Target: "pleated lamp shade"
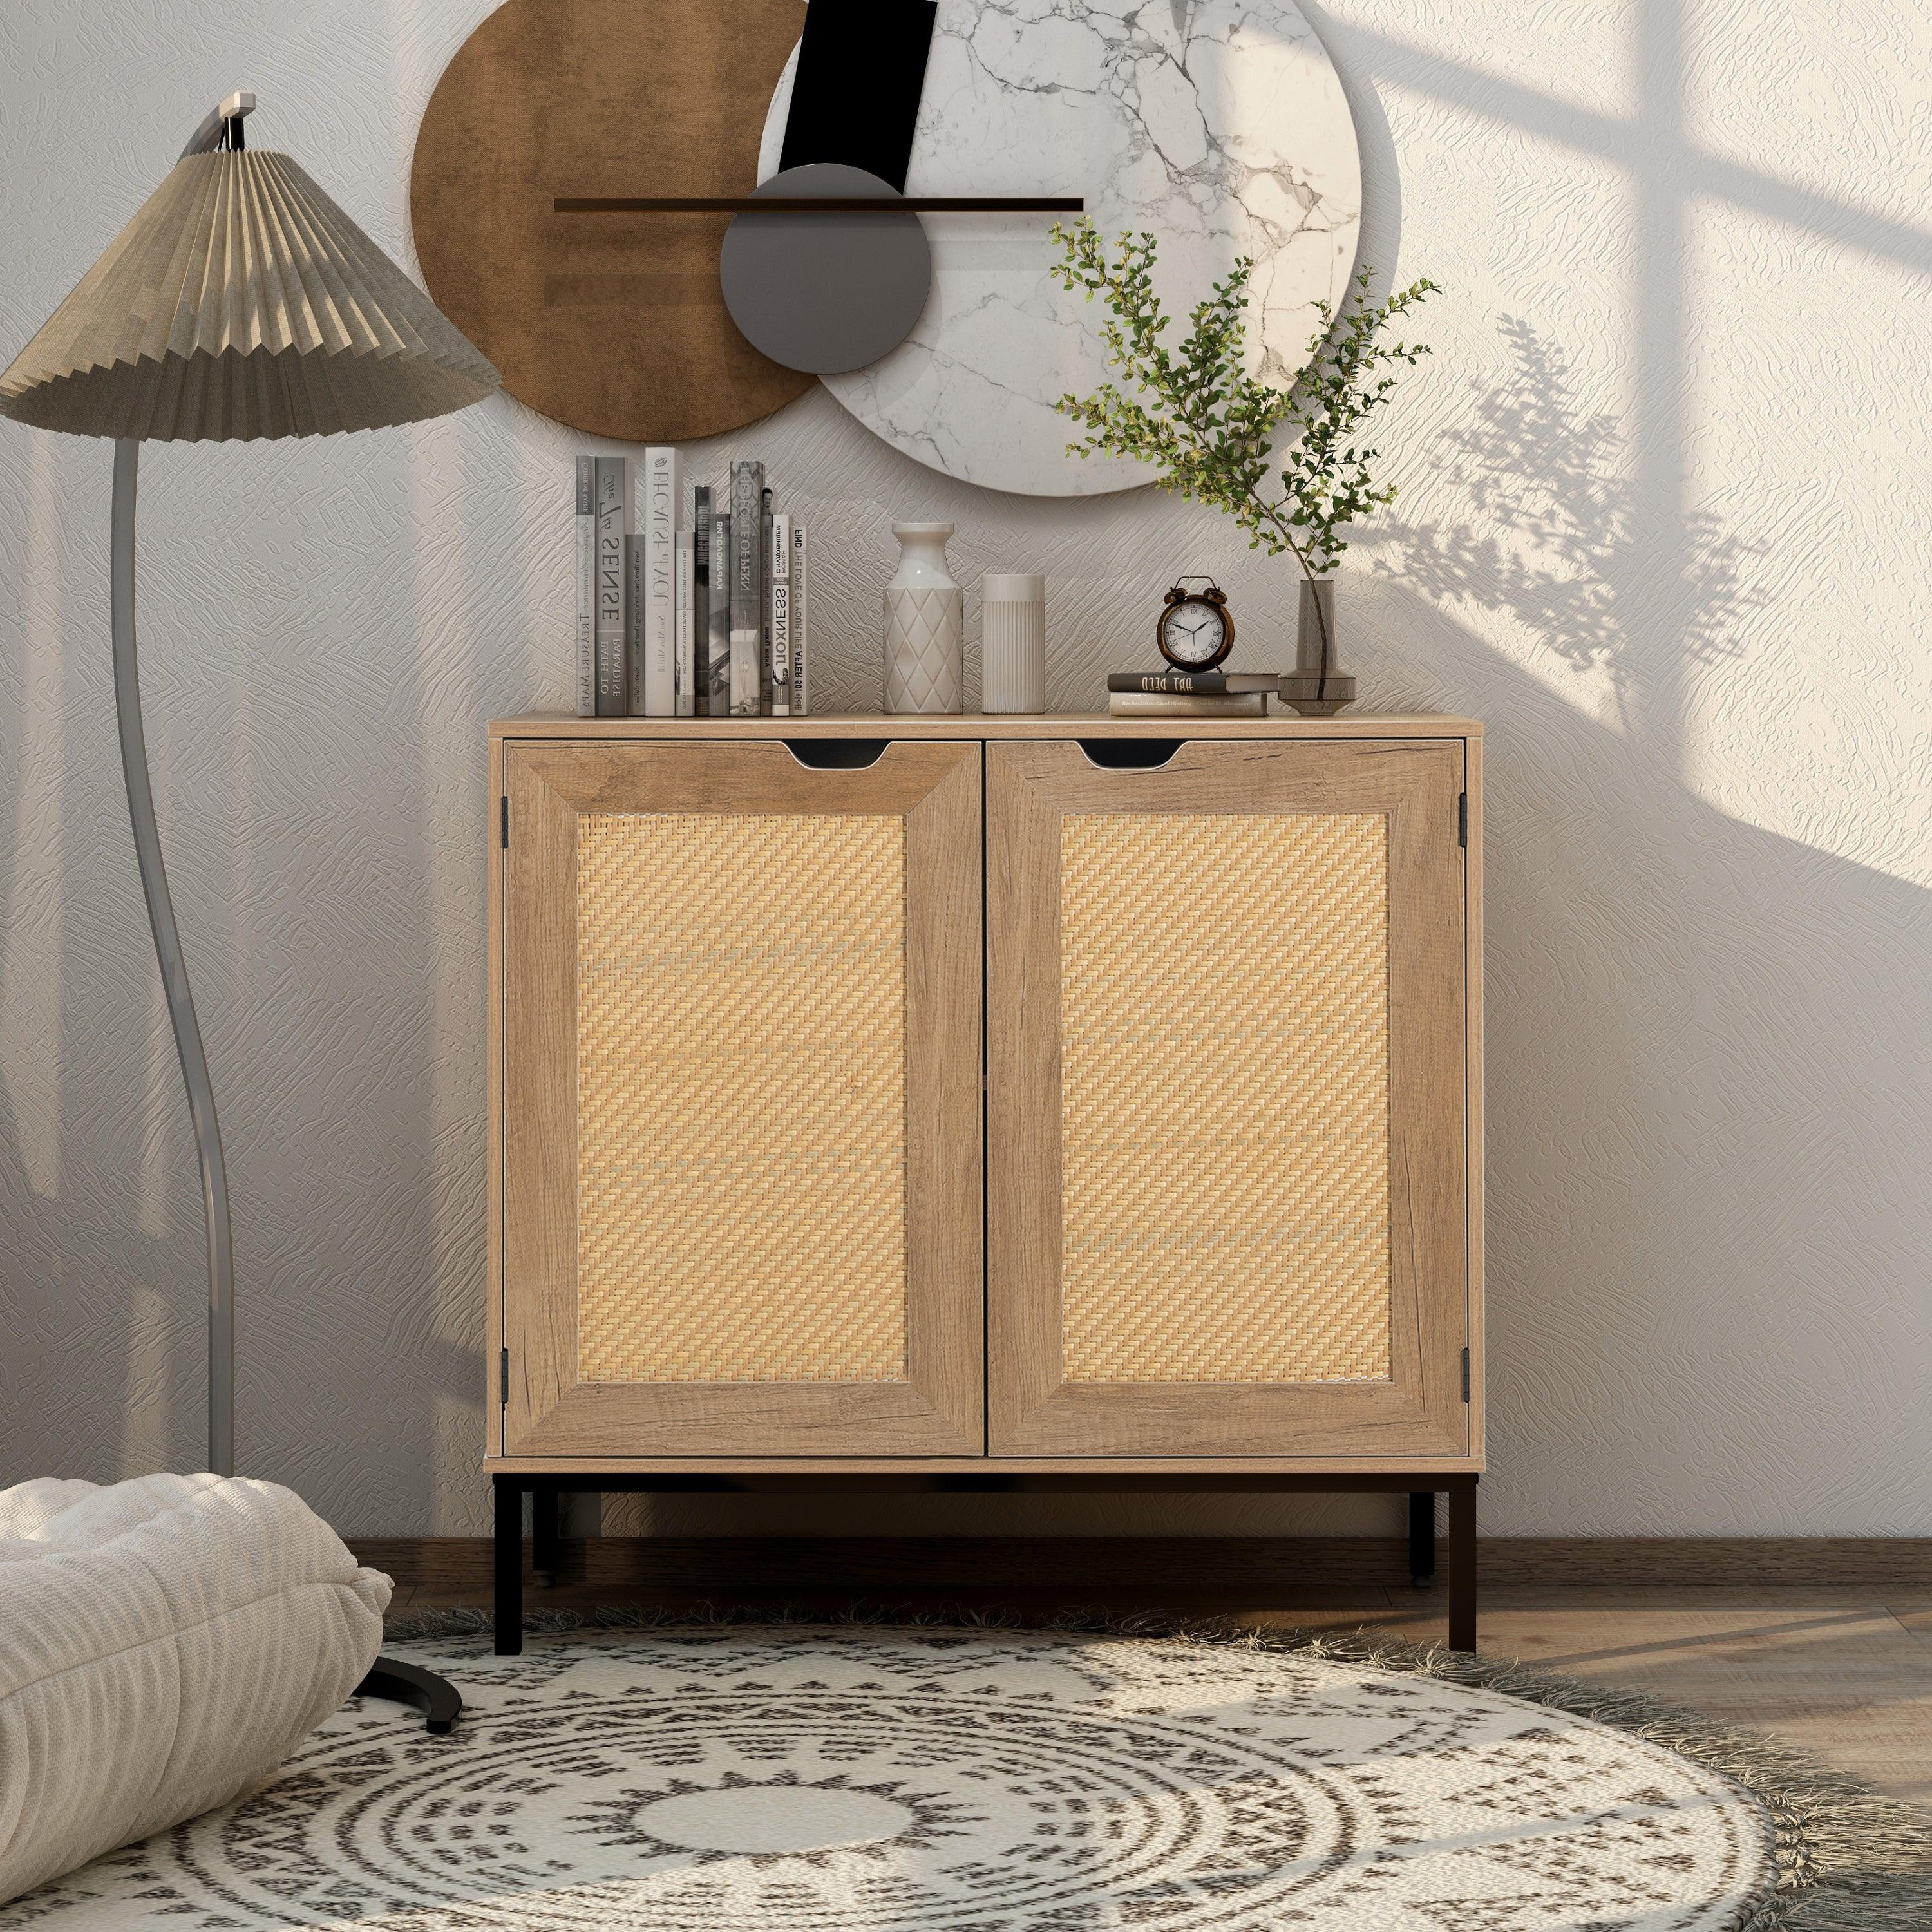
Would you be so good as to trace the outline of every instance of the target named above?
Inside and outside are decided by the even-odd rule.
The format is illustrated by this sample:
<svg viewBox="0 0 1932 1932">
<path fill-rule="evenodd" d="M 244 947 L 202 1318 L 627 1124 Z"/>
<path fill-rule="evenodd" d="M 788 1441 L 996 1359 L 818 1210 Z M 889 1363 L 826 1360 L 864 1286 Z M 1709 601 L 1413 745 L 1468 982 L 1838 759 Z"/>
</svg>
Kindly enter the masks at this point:
<svg viewBox="0 0 1932 1932">
<path fill-rule="evenodd" d="M 282 153 L 254 149 L 184 156 L 0 379 L 0 412 L 44 428 L 99 436 L 164 440 L 240 440 L 322 434 L 424 419 L 464 406 L 500 387 L 497 370 L 295 162 Z"/>
</svg>

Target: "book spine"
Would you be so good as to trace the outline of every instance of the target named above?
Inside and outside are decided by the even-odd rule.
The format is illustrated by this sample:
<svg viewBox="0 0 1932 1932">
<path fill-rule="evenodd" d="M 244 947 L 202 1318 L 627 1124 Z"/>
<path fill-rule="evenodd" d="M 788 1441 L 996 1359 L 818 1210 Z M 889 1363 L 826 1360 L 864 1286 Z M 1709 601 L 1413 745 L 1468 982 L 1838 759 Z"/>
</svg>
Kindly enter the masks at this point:
<svg viewBox="0 0 1932 1932">
<path fill-rule="evenodd" d="M 692 616 L 693 642 L 692 693 L 694 709 L 690 715 L 706 716 L 710 714 L 710 590 L 712 545 L 712 492 L 709 485 L 694 487 L 692 520 L 693 572 Z"/>
<path fill-rule="evenodd" d="M 596 640 L 596 510 L 595 458 L 585 453 L 575 458 L 576 502 L 574 569 L 576 675 L 576 710 L 578 716 L 596 716 L 597 694 Z"/>
<path fill-rule="evenodd" d="M 772 681 L 771 613 L 768 587 L 760 596 L 759 658 L 760 680 L 760 710 L 763 715 L 772 715 L 774 694 Z M 770 534 L 773 493 L 769 488 L 761 488 L 758 541 L 761 572 L 768 586 L 771 550 Z"/>
<path fill-rule="evenodd" d="M 771 658 L 772 716 L 792 716 L 791 518 L 781 512 L 770 518 L 770 582 L 769 600 Z"/>
<path fill-rule="evenodd" d="M 675 544 L 682 506 L 678 451 L 671 446 L 654 446 L 646 448 L 640 490 L 640 524 L 646 539 L 646 602 L 643 633 L 643 659 L 641 684 L 632 691 L 632 712 L 658 718 L 676 715 Z"/>
<path fill-rule="evenodd" d="M 760 716 L 764 601 L 760 536 L 764 473 L 762 464 L 746 460 L 732 465 L 731 503 L 733 565 L 730 590 L 730 713 L 736 717 Z"/>
<path fill-rule="evenodd" d="M 1112 693 L 1109 700 L 1109 713 L 1114 716 L 1245 716 L 1267 715 L 1268 696 L 1262 693 L 1191 694 L 1137 693 Z"/>
<path fill-rule="evenodd" d="M 694 624 L 695 580 L 695 542 L 692 532 L 679 532 L 675 540 L 676 580 L 676 679 L 675 716 L 682 718 L 695 716 L 695 642 Z"/>
<path fill-rule="evenodd" d="M 802 523 L 793 524 L 790 597 L 792 659 L 792 704 L 794 716 L 810 716 L 808 582 L 807 534 Z"/>
<path fill-rule="evenodd" d="M 1108 692 L 1199 695 L 1248 695 L 1273 693 L 1280 681 L 1276 674 L 1204 672 L 1190 673 L 1165 670 L 1159 672 L 1117 672 L 1107 674 L 1106 686 Z"/>
<path fill-rule="evenodd" d="M 648 588 L 647 577 L 648 542 L 644 533 L 634 533 L 626 538 L 626 585 L 628 641 L 626 656 L 630 681 L 628 694 L 629 716 L 644 715 L 640 694 L 643 689 Z"/>
<path fill-rule="evenodd" d="M 715 514 L 712 518 L 709 659 L 708 716 L 727 717 L 730 714 L 731 663 L 730 585 L 733 556 L 731 518 L 728 511 Z"/>
<path fill-rule="evenodd" d="M 628 458 L 599 457 L 595 459 L 596 518 L 595 653 L 596 716 L 623 716 L 627 711 L 627 539 L 631 532 Z"/>
</svg>

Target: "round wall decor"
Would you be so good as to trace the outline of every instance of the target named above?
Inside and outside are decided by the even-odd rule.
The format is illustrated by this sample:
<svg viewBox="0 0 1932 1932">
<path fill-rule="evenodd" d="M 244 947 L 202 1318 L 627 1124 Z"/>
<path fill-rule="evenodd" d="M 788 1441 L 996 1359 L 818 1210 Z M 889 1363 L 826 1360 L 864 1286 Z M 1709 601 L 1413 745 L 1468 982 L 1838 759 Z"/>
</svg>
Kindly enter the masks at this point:
<svg viewBox="0 0 1932 1932">
<path fill-rule="evenodd" d="M 1103 236 L 1148 229 L 1160 238 L 1159 292 L 1180 317 L 1242 254 L 1255 257 L 1250 314 L 1262 318 L 1253 346 L 1270 380 L 1288 382 L 1305 366 L 1318 298 L 1339 306 L 1355 263 L 1360 182 L 1354 128 L 1340 82 L 1316 32 L 1292 0 L 1180 0 L 1126 10 L 1078 0 L 940 0 L 930 44 L 906 180 L 907 196 L 1080 196 Z M 1108 377 L 1096 329 L 1104 313 L 1052 280 L 1052 216 L 927 214 L 933 251 L 934 292 L 910 338 L 873 366 L 824 379 L 847 410 L 882 438 L 922 462 L 963 480 L 1009 491 L 1055 496 L 1102 494 L 1149 483 L 1148 469 L 1125 458 L 1068 457 L 1075 427 L 1052 406 L 1063 393 L 1087 393 Z M 761 179 L 776 170 L 789 110 L 795 56 L 773 94 L 758 166 Z"/>
<path fill-rule="evenodd" d="M 435 89 L 418 139 L 411 187 L 416 246 L 431 294 L 530 406 L 586 431 L 640 442 L 685 441 L 741 428 L 802 394 L 817 371 L 848 410 L 884 440 L 934 469 L 988 488 L 1044 496 L 1101 494 L 1151 480 L 1130 460 L 1070 457 L 1072 426 L 1052 404 L 1107 380 L 1097 310 L 1054 280 L 1053 209 L 1084 208 L 1105 234 L 1149 230 L 1160 238 L 1160 292 L 1180 316 L 1243 255 L 1252 258 L 1250 349 L 1271 380 L 1291 382 L 1305 364 L 1321 300 L 1339 306 L 1354 263 L 1360 200 L 1354 131 L 1336 75 L 1295 0 L 1175 0 L 1124 13 L 1084 0 L 906 0 L 883 12 L 860 0 L 816 0 L 800 58 L 799 0 L 741 0 L 729 10 L 680 8 L 664 0 L 593 8 L 579 0 L 508 0 L 466 41 Z M 829 165 L 904 188 L 908 208 L 890 214 L 742 212 Z M 860 274 L 826 274 L 819 258 L 845 227 L 860 255 L 896 248 L 886 302 L 868 311 Z M 794 364 L 781 368 L 734 325 L 732 309 Z M 720 251 L 735 212 L 730 308 L 720 279 Z M 913 316 L 928 237 L 932 290 Z"/>
<path fill-rule="evenodd" d="M 727 8 L 583 4 L 583 0 L 510 0 L 486 18 L 459 50 L 435 88 L 417 138 L 411 178 L 411 214 L 416 248 L 428 290 L 445 313 L 500 369 L 506 391 L 538 412 L 585 432 L 641 442 L 670 442 L 719 434 L 763 417 L 806 391 L 814 376 L 774 364 L 748 344 L 730 319 L 718 280 L 719 248 L 730 214 L 704 209 L 586 213 L 556 209 L 557 196 L 746 196 L 758 179 L 757 148 L 764 104 L 800 34 L 806 10 L 798 0 L 735 0 Z"/>
</svg>

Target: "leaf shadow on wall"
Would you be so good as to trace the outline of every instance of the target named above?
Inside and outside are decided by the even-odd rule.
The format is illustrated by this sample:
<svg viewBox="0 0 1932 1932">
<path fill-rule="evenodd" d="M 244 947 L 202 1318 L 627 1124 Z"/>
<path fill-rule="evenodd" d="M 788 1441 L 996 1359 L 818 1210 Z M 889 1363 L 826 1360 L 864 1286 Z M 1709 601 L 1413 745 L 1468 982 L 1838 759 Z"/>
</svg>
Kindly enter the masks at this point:
<svg viewBox="0 0 1932 1932">
<path fill-rule="evenodd" d="M 1363 588 L 1402 655 L 1358 665 L 1376 698 L 1468 710 L 1488 720 L 1486 829 L 1491 1474 L 1484 1504 L 1490 1521 L 1580 1534 L 1902 1533 L 1921 1527 L 1911 1394 L 1932 1370 L 1920 1299 L 1932 1088 L 1932 896 L 1918 886 L 1720 810 L 1685 777 L 1684 693 L 1711 714 L 1748 653 L 1772 558 L 1712 513 L 1682 518 L 1659 554 L 1616 418 L 1584 407 L 1564 357 L 1520 320 L 1502 325 L 1511 365 L 1426 452 L 1469 514 L 1452 522 L 1388 518 L 1361 540 L 1379 571 Z M 1450 614 L 1456 603 L 1514 620 L 1548 676 L 1506 657 Z"/>
</svg>

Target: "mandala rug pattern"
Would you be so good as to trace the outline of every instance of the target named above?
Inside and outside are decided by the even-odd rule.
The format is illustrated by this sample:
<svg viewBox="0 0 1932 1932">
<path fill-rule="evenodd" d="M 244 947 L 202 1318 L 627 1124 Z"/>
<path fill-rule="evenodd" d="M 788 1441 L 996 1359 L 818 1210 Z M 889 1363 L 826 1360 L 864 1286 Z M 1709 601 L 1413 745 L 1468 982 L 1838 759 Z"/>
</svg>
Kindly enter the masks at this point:
<svg viewBox="0 0 1932 1932">
<path fill-rule="evenodd" d="M 1659 1746 L 1572 1714 L 1445 1681 L 1293 1650 L 1053 1632 L 722 1625 L 529 1639 L 522 1658 L 494 1658 L 484 1635 L 394 1647 L 457 1680 L 469 1706 L 453 1738 L 433 1738 L 399 1706 L 352 1700 L 253 1798 L 106 1858 L 0 1910 L 0 1928 L 97 1932 L 164 1925 L 184 1932 L 346 1926 L 411 1932 L 1715 1932 L 1742 1924 L 1774 1880 L 1768 1814 L 1747 1790 Z"/>
</svg>

